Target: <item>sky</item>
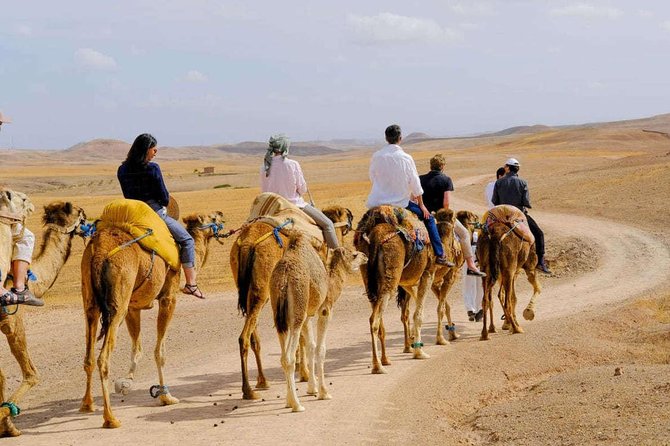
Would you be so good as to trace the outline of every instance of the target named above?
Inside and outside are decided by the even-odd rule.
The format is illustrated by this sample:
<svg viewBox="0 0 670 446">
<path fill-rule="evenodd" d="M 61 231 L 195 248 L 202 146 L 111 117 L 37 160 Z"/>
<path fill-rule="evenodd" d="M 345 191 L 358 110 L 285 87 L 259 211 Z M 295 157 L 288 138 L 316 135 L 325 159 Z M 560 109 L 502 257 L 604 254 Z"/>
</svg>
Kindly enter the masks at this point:
<svg viewBox="0 0 670 446">
<path fill-rule="evenodd" d="M 0 110 L 14 121 L 0 130 L 0 148 L 63 149 L 94 138 L 134 139 L 139 133 L 152 132 L 161 145 L 204 145 L 264 140 L 281 131 L 295 140 L 382 138 L 386 125 L 400 123 L 404 133 L 423 132 L 433 136 L 459 136 L 523 125 L 563 125 L 639 118 L 670 112 L 670 1 L 564 0 L 425 0 L 414 2 L 394 0 L 282 1 L 192 0 L 0 1 Z"/>
</svg>

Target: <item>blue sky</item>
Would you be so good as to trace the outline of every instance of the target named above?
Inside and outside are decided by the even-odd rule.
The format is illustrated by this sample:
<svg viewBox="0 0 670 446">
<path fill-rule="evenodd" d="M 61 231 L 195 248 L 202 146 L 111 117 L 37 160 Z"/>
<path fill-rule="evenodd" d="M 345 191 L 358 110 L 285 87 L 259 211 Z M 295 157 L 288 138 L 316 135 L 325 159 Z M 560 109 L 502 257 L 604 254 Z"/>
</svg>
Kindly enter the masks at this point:
<svg viewBox="0 0 670 446">
<path fill-rule="evenodd" d="M 14 120 L 0 131 L 0 148 L 64 148 L 92 138 L 115 138 L 131 141 L 138 133 L 152 132 L 163 145 L 209 144 L 267 139 L 271 133 L 285 132 L 295 140 L 346 138 L 381 138 L 386 125 L 399 122 L 406 134 L 416 130 L 437 136 L 462 135 L 528 124 L 554 125 L 635 118 L 670 112 L 670 3 L 663 1 L 586 0 L 480 1 L 302 1 L 117 0 L 112 2 L 81 0 L 57 2 L 43 1 L 5 2 L 0 10 L 0 110 Z"/>
</svg>

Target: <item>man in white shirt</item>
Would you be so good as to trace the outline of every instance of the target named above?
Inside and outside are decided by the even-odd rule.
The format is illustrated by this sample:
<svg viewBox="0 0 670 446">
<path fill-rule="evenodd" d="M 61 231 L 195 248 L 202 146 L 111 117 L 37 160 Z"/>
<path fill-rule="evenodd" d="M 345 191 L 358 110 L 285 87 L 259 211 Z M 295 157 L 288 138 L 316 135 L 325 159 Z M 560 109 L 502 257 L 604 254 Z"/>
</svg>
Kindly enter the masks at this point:
<svg viewBox="0 0 670 446">
<path fill-rule="evenodd" d="M 386 140 L 388 144 L 373 154 L 369 170 L 369 176 L 372 183 L 372 188 L 367 201 L 367 207 L 370 208 L 382 205 L 390 205 L 405 208 L 416 214 L 419 219 L 423 221 L 428 231 L 432 247 L 436 256 L 436 263 L 443 265 L 454 266 L 446 258 L 440 237 L 434 219 L 423 203 L 422 196 L 423 192 L 414 159 L 398 145 L 402 139 L 401 128 L 397 125 L 391 125 L 385 129 Z"/>
<path fill-rule="evenodd" d="M 485 200 L 489 210 L 495 206 L 492 202 L 493 193 L 495 185 L 497 180 L 503 177 L 506 173 L 504 167 L 499 167 L 496 172 L 496 179 L 488 183 L 485 187 L 484 194 Z"/>
</svg>

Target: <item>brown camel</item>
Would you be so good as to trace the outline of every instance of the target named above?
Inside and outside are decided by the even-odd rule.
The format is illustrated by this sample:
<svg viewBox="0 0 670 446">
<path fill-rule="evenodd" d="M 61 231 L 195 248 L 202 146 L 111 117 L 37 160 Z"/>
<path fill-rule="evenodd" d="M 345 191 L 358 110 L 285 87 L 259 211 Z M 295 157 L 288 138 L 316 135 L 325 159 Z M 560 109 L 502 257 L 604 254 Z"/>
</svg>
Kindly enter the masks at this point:
<svg viewBox="0 0 670 446">
<path fill-rule="evenodd" d="M 281 361 L 287 383 L 286 407 L 296 412 L 304 411 L 304 407 L 300 404 L 296 391 L 295 379 L 296 353 L 301 333 L 304 338 L 309 374 L 307 393 L 311 395 L 317 395 L 317 372 L 318 374 L 318 399 L 331 399 L 324 381 L 324 364 L 326 353 L 326 333 L 328 324 L 332 316 L 332 308 L 342 292 L 343 283 L 347 273 L 357 270 L 367 259 L 364 254 L 344 247 L 339 247 L 333 251 L 328 267 L 324 266 L 321 256 L 314 248 L 307 236 L 297 233 L 291 236 L 288 248 L 272 273 L 270 283 L 273 314 L 282 352 Z M 318 315 L 316 343 L 313 338 L 312 319 Z"/>
<path fill-rule="evenodd" d="M 277 237 L 283 242 L 281 247 L 273 235 L 274 226 L 263 221 L 254 221 L 243 226 L 238 237 L 231 247 L 230 262 L 233 275 L 238 291 L 238 308 L 245 317 L 245 323 L 239 338 L 243 399 L 257 399 L 261 396 L 252 389 L 249 383 L 247 361 L 249 347 L 253 350 L 256 360 L 258 374 L 256 389 L 268 389 L 269 385 L 263 371 L 261 357 L 261 347 L 257 324 L 262 309 L 270 296 L 270 276 L 283 254 L 289 238 L 281 232 L 277 232 Z M 333 206 L 322 210 L 334 222 L 340 243 L 351 227 L 351 213 L 348 209 L 338 206 Z M 326 248 L 325 243 L 321 251 L 324 262 L 326 255 Z"/>
<path fill-rule="evenodd" d="M 153 352 L 158 370 L 159 384 L 150 388 L 152 396 L 158 397 L 161 405 L 177 404 L 179 400 L 170 394 L 163 375 L 163 367 L 165 363 L 164 338 L 175 309 L 177 292 L 179 288 L 180 271 L 171 269 L 163 259 L 142 248 L 138 243 L 130 243 L 120 250 L 116 249 L 134 240 L 129 233 L 114 227 L 109 227 L 97 231 L 84 251 L 81 267 L 82 279 L 82 293 L 86 322 L 86 352 L 84 366 L 87 377 L 86 390 L 80 408 L 81 412 L 92 412 L 94 408 L 92 392 L 92 376 L 95 366 L 94 359 L 95 341 L 99 319 L 102 326 L 98 339 L 104 340 L 97 362 L 101 377 L 104 408 L 103 427 L 110 428 L 120 427 L 120 423 L 113 413 L 110 402 L 108 380 L 110 356 L 113 350 L 119 325 L 125 319 L 132 342 L 131 365 L 125 380 L 117 381 L 117 391 L 126 392 L 132 382 L 142 351 L 140 337 L 140 311 L 153 307 L 155 300 L 159 302 L 156 346 Z M 191 216 L 184 219 L 196 244 L 197 264 L 201 267 L 214 232 L 200 229 L 198 225 L 216 219 L 212 216 Z"/>
<path fill-rule="evenodd" d="M 492 298 L 492 293 L 496 283 L 500 282 L 500 290 L 498 296 L 504 311 L 505 323 L 510 325 L 511 333 L 523 333 L 523 329 L 519 325 L 516 318 L 516 306 L 517 298 L 515 290 L 515 278 L 522 269 L 526 272 L 527 279 L 533 288 L 533 294 L 523 314 L 526 320 L 534 320 L 535 299 L 542 292 L 535 268 L 537 261 L 534 244 L 534 240 L 527 227 L 524 214 L 513 206 L 501 205 L 493 208 L 484 215 L 484 227 L 481 231 L 478 239 L 477 254 L 480 264 L 480 269 L 488 275 L 483 280 L 484 295 L 482 300 L 483 322 L 481 340 L 489 340 L 489 334 L 496 331 L 493 319 Z M 487 309 L 490 316 L 490 325 L 487 331 Z"/>
<path fill-rule="evenodd" d="M 414 242 L 406 240 L 400 233 L 403 229 L 396 224 L 388 222 L 400 214 L 402 220 L 410 222 L 417 227 L 421 225 L 413 214 L 402 209 L 389 206 L 382 206 L 368 210 L 359 223 L 354 243 L 357 249 L 368 256 L 367 268 L 362 268 L 361 273 L 372 308 L 370 319 L 370 327 L 372 342 L 372 374 L 387 373 L 383 367 L 391 364 L 386 354 L 383 314 L 388 302 L 400 286 L 416 303 L 412 336 L 414 341 L 412 345 L 415 359 L 425 359 L 430 356 L 423 351 L 423 344 L 421 340 L 421 330 L 423 315 L 423 305 L 426 292 L 431 285 L 435 260 L 434 253 L 427 242 L 422 250 L 417 250 Z M 381 363 L 377 351 L 377 341 L 378 337 L 381 345 Z"/>
<path fill-rule="evenodd" d="M 30 283 L 31 292 L 41 298 L 53 284 L 60 270 L 70 255 L 72 241 L 75 235 L 79 233 L 79 226 L 85 222 L 86 217 L 82 209 L 68 202 L 54 202 L 44 207 L 43 222 L 45 226 L 41 239 L 41 246 L 36 250 L 30 270 L 36 275 L 36 281 Z M 30 357 L 28 350 L 22 311 L 9 311 L 0 313 L 0 329 L 6 336 L 11 351 L 22 371 L 22 382 L 13 394 L 6 400 L 4 394 L 5 380 L 0 369 L 0 401 L 8 403 L 0 408 L 0 436 L 17 436 L 22 433 L 13 425 L 12 417 L 18 414 L 18 405 L 27 391 L 39 382 L 38 374 Z M 2 249 L 0 255 L 1 260 L 0 267 L 3 273 L 8 272 L 12 251 L 12 239 L 9 225 L 0 224 L 0 237 Z M 5 282 L 6 288 L 10 284 Z"/>
</svg>

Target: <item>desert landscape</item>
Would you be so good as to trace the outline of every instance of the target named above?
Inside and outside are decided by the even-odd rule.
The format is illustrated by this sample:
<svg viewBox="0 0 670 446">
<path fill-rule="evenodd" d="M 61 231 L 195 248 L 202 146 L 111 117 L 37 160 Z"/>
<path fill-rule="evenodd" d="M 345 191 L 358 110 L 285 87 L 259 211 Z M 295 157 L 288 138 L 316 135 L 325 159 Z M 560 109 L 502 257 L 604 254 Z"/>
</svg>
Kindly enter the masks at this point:
<svg viewBox="0 0 670 446">
<path fill-rule="evenodd" d="M 147 391 L 157 381 L 153 354 L 156 309 L 144 312 L 143 346 L 146 351 L 129 394 L 112 396 L 122 427 L 112 430 L 102 429 L 100 389 L 96 371 L 94 391 L 98 411 L 87 415 L 78 411 L 84 391 L 84 321 L 81 300 L 80 262 L 85 242 L 75 238 L 71 256 L 47 296 L 44 308 L 22 308 L 30 352 L 42 382 L 26 395 L 15 423 L 23 436 L 0 440 L 7 445 L 61 445 L 141 443 L 244 444 L 423 444 L 503 445 L 670 444 L 670 232 L 664 205 L 670 195 L 670 114 L 635 120 L 558 127 L 524 126 L 468 138 L 433 138 L 424 134 L 409 135 L 401 145 L 414 157 L 420 174 L 429 171 L 429 158 L 440 152 L 447 158 L 446 172 L 455 181 L 455 210 L 486 211 L 482 190 L 508 156 L 521 161 L 520 176 L 529 182 L 533 207 L 531 213 L 545 231 L 550 276 L 544 276 L 534 321 L 521 321 L 526 333 L 513 335 L 499 329 L 488 342 L 479 342 L 480 324 L 467 321 L 459 279 L 448 297 L 460 338 L 446 346 L 435 345 L 436 301 L 431 293 L 426 299 L 423 334 L 429 359 L 420 361 L 402 352 L 403 334 L 399 310 L 390 303 L 385 318 L 391 362 L 386 375 L 370 375 L 369 307 L 360 275 L 349 275 L 329 328 L 326 379 L 333 400 L 321 401 L 306 395 L 304 382 L 297 387 L 306 412 L 297 414 L 284 407 L 286 390 L 279 358 L 280 351 L 269 308 L 264 308 L 259 324 L 264 365 L 272 386 L 257 401 L 242 400 L 238 339 L 243 324 L 228 258 L 235 236 L 214 244 L 197 281 L 208 299 L 181 296 L 167 336 L 166 378 L 179 404 L 160 408 Z M 107 202 L 121 196 L 115 172 L 130 146 L 124 141 L 94 140 L 67 149 L 46 151 L 2 149 L 1 176 L 6 187 L 27 193 L 37 208 L 27 223 L 40 242 L 42 207 L 56 200 L 68 200 L 84 209 L 89 220 L 97 217 Z M 223 211 L 227 230 L 241 227 L 258 192 L 258 175 L 265 148 L 260 143 L 223 146 L 161 147 L 155 160 L 161 165 L 168 188 L 180 204 L 181 215 Z M 356 223 L 365 211 L 369 159 L 378 145 L 301 143 L 292 154 L 301 164 L 317 207 L 340 204 L 352 210 Z M 111 379 L 126 375 L 130 353 L 129 335 L 123 327 L 111 362 Z M 22 381 L 20 371 L 4 340 L 0 342 L 0 355 L 9 393 Z M 527 282 L 519 280 L 520 306 L 531 296 Z M 495 303 L 496 325 L 500 326 L 501 307 Z M 255 364 L 250 359 L 250 376 L 255 383 Z M 214 167 L 213 174 L 203 175 L 204 167 Z"/>
</svg>

